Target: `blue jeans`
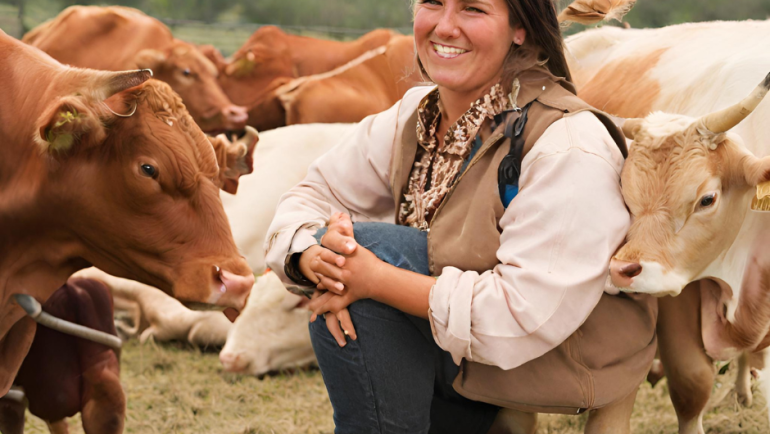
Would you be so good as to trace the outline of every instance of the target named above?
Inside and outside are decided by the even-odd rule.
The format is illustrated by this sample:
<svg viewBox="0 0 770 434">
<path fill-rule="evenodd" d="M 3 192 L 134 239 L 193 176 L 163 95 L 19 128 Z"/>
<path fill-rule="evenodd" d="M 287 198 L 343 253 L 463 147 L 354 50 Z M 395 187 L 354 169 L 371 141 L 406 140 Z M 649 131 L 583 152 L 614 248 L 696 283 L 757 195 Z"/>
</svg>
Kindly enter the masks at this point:
<svg viewBox="0 0 770 434">
<path fill-rule="evenodd" d="M 349 311 L 357 333 L 357 340 L 348 340 L 346 347 L 340 348 L 331 335 L 324 321 L 320 319 L 310 324 L 311 339 L 334 411 L 335 434 L 431 433 L 452 434 L 486 433 L 496 417 L 499 407 L 466 399 L 455 392 L 451 385 L 459 370 L 448 353 L 442 350 L 434 341 L 428 321 L 404 313 L 387 305 L 371 300 L 361 300 L 349 305 Z M 355 240 L 388 264 L 429 276 L 426 233 L 413 228 L 383 223 L 354 223 Z M 315 235 L 318 241 L 325 232 L 323 228 Z"/>
</svg>

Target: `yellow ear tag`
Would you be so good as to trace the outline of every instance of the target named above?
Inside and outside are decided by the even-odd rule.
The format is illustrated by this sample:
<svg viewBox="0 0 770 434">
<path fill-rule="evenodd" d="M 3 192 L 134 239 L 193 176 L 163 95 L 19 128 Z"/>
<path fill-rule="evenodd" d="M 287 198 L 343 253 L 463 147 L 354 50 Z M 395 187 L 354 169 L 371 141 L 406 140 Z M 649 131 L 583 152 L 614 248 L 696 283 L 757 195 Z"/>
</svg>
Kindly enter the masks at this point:
<svg viewBox="0 0 770 434">
<path fill-rule="evenodd" d="M 751 210 L 757 211 L 770 212 L 770 182 L 763 182 L 765 183 L 758 184 L 756 188 L 756 194 L 751 203 Z"/>
<path fill-rule="evenodd" d="M 52 150 L 59 151 L 64 151 L 68 149 L 72 146 L 74 140 L 73 135 L 69 133 L 65 134 L 56 134 L 54 130 L 68 123 L 74 122 L 78 117 L 77 111 L 59 112 L 60 118 L 46 134 L 46 139 L 49 143 Z"/>
</svg>

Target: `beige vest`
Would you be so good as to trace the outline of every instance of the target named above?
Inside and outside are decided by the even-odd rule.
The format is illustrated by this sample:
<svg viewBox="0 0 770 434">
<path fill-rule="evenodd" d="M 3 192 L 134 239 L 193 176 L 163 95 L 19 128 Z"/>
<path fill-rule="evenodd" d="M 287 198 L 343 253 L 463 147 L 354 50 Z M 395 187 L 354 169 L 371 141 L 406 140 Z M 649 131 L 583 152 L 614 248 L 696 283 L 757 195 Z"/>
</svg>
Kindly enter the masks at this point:
<svg viewBox="0 0 770 434">
<path fill-rule="evenodd" d="M 625 294 L 614 296 L 604 294 L 586 322 L 562 344 L 544 355 L 508 372 L 493 366 L 464 361 L 454 386 L 459 393 L 474 400 L 530 412 L 574 414 L 608 405 L 625 397 L 637 389 L 649 370 L 657 348 L 655 329 L 658 302 L 650 296 Z M 510 148 L 510 140 L 504 138 L 501 125 L 482 145 L 446 196 L 434 215 L 428 237 L 429 264 L 433 275 L 438 275 L 445 266 L 482 273 L 495 267 L 499 262 L 495 254 L 501 244 L 499 222 L 505 210 L 498 194 L 498 167 Z M 526 154 L 549 126 L 562 117 L 582 111 L 591 111 L 605 125 L 623 154 L 627 155 L 624 136 L 607 115 L 579 99 L 570 83 L 556 78 L 543 69 L 532 69 L 524 72 L 519 78 L 522 87 L 516 104 L 521 107 L 532 102 L 524 132 Z M 403 133 L 401 147 L 395 150 L 391 170 L 391 187 L 394 194 L 397 216 L 417 150 L 416 128 L 408 128 Z M 417 125 L 417 115 L 415 111 L 407 125 Z M 474 229 L 458 232 L 463 227 Z"/>
</svg>

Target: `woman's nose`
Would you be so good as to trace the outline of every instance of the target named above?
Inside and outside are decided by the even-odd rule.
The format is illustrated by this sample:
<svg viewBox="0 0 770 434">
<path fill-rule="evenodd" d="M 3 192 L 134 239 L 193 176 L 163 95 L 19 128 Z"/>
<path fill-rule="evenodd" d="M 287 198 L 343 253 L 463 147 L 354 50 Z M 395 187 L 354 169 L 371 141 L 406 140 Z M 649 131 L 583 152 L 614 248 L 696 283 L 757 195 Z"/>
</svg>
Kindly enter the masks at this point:
<svg viewBox="0 0 770 434">
<path fill-rule="evenodd" d="M 458 18 L 455 12 L 449 9 L 446 9 L 436 27 L 435 32 L 438 37 L 442 39 L 457 39 L 460 35 L 460 31 L 458 25 Z"/>
</svg>

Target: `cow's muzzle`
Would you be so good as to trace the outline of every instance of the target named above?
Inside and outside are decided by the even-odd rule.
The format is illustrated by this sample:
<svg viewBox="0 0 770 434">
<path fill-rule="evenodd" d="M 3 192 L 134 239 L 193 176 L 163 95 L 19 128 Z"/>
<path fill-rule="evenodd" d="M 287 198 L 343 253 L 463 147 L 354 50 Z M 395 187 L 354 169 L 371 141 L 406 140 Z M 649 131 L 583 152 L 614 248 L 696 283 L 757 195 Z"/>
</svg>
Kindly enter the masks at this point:
<svg viewBox="0 0 770 434">
<path fill-rule="evenodd" d="M 610 273 L 612 284 L 619 288 L 630 288 L 634 277 L 638 276 L 642 271 L 642 264 L 628 262 L 612 259 L 610 266 Z"/>
</svg>

